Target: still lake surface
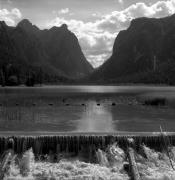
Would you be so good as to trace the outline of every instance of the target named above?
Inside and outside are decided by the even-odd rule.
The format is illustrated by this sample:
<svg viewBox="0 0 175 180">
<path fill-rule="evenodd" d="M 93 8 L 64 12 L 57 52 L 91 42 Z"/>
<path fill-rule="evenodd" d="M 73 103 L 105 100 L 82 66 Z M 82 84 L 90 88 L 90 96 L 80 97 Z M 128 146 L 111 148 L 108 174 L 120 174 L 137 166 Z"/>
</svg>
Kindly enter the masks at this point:
<svg viewBox="0 0 175 180">
<path fill-rule="evenodd" d="M 117 132 L 121 131 L 140 132 L 155 132 L 160 131 L 159 127 L 162 126 L 163 130 L 172 132 L 175 131 L 175 87 L 138 86 L 45 86 L 41 87 L 33 87 L 29 88 L 25 87 L 12 87 L 0 88 L 0 132 L 17 131 L 29 132 L 33 131 L 52 132 L 101 132 Z M 168 103 L 164 106 L 146 106 L 142 104 L 145 98 L 153 98 L 155 97 L 165 97 Z"/>
</svg>

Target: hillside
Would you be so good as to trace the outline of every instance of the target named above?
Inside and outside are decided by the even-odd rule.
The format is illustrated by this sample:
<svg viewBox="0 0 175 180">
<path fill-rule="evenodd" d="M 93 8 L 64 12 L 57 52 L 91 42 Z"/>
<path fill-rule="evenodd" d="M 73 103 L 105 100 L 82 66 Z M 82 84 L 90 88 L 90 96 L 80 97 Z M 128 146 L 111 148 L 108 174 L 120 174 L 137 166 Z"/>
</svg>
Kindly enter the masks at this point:
<svg viewBox="0 0 175 180">
<path fill-rule="evenodd" d="M 69 81 L 69 79 L 78 79 L 88 75 L 93 71 L 92 67 L 86 59 L 80 47 L 78 40 L 74 34 L 68 30 L 67 26 L 63 25 L 60 27 L 54 27 L 50 29 L 46 30 L 41 30 L 29 21 L 24 19 L 15 27 L 10 27 L 5 24 L 5 22 L 0 22 L 0 56 L 1 84 L 10 84 L 11 81 L 17 81 L 17 83 L 25 83 L 29 79 L 34 79 L 38 82 L 41 81 L 41 77 L 45 82 L 53 83 L 51 82 L 62 82 Z"/>
<path fill-rule="evenodd" d="M 175 15 L 159 19 L 151 18 L 140 18 L 132 20 L 129 28 L 120 32 L 116 38 L 113 48 L 113 52 L 111 57 L 100 67 L 91 75 L 90 80 L 98 82 L 135 83 L 156 83 L 175 84 Z"/>
</svg>

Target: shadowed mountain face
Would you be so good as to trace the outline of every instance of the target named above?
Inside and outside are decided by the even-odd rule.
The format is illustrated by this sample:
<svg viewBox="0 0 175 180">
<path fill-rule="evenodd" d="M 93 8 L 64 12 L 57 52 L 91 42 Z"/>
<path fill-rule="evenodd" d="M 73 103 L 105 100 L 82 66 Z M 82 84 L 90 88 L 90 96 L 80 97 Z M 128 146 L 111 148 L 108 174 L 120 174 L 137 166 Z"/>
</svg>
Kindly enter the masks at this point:
<svg viewBox="0 0 175 180">
<path fill-rule="evenodd" d="M 7 26 L 4 22 L 0 22 L 0 62 L 1 76 L 7 80 L 11 76 L 15 76 L 23 82 L 27 74 L 34 74 L 37 78 L 41 73 L 46 79 L 52 77 L 50 81 L 69 79 L 69 78 L 73 79 L 80 78 L 84 76 L 89 75 L 93 70 L 92 66 L 88 62 L 82 52 L 78 41 L 76 37 L 73 33 L 68 30 L 66 25 L 62 25 L 61 27 L 54 27 L 48 30 L 41 30 L 27 20 L 23 20 L 15 27 L 11 27 Z"/>
<path fill-rule="evenodd" d="M 133 82 L 146 83 L 166 83 L 175 84 L 175 27 L 175 15 L 164 18 L 159 19 L 149 18 L 139 18 L 132 21 L 128 29 L 120 32 L 117 37 L 114 44 L 113 49 L 113 53 L 111 57 L 100 67 L 95 71 L 91 77 L 97 81 L 124 82 L 128 82 L 135 83 Z"/>
</svg>

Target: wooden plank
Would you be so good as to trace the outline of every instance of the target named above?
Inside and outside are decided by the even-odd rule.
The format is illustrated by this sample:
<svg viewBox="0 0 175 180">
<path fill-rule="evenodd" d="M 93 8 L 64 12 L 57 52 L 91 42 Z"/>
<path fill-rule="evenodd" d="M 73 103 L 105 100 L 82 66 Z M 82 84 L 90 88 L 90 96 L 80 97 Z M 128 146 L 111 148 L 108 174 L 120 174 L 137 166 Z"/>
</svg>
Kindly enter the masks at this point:
<svg viewBox="0 0 175 180">
<path fill-rule="evenodd" d="M 133 148 L 129 147 L 128 150 L 128 157 L 131 173 L 132 179 L 135 180 L 140 180 L 141 179 L 140 176 L 137 166 L 135 159 L 134 151 Z"/>
</svg>

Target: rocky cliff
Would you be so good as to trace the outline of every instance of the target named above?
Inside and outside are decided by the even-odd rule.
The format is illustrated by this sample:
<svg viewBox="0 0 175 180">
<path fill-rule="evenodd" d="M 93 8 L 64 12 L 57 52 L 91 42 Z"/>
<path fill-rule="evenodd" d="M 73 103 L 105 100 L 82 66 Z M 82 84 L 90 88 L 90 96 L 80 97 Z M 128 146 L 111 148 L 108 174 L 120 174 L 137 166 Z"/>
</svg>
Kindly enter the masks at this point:
<svg viewBox="0 0 175 180">
<path fill-rule="evenodd" d="M 25 81 L 26 77 L 31 76 L 35 76 L 35 79 L 38 79 L 42 75 L 44 79 L 51 82 L 64 80 L 69 78 L 74 79 L 80 78 L 88 75 L 93 71 L 92 67 L 86 59 L 80 47 L 78 40 L 74 34 L 68 30 L 67 26 L 63 25 L 60 27 L 53 27 L 47 30 L 40 30 L 37 26 L 33 25 L 29 20 L 24 19 L 15 27 L 10 27 L 5 24 L 5 22 L 0 22 L 0 60 L 1 82 L 3 78 L 6 83 L 10 77 L 14 77 L 18 79 L 18 81 Z"/>
</svg>

